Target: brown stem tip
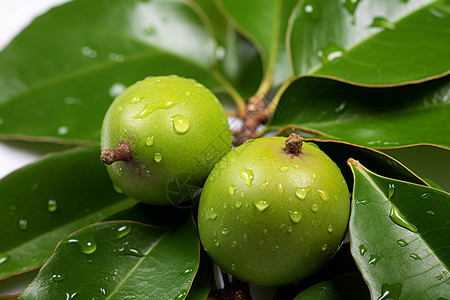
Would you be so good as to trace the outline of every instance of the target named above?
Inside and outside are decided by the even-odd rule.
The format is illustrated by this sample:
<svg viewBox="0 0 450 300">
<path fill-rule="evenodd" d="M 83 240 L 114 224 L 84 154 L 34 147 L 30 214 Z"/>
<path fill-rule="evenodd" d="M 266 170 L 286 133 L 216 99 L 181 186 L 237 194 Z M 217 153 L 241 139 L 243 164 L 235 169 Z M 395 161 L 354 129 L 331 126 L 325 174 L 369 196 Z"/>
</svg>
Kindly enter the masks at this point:
<svg viewBox="0 0 450 300">
<path fill-rule="evenodd" d="M 109 165 L 117 161 L 126 161 L 131 160 L 131 154 L 132 152 L 128 144 L 121 142 L 117 148 L 115 149 L 104 149 L 101 154 L 100 159 L 104 164 Z"/>
<path fill-rule="evenodd" d="M 285 144 L 286 147 L 284 151 L 285 151 L 286 154 L 299 155 L 302 153 L 302 148 L 303 138 L 298 135 L 294 133 L 290 133 L 292 134 L 286 139 Z"/>
</svg>

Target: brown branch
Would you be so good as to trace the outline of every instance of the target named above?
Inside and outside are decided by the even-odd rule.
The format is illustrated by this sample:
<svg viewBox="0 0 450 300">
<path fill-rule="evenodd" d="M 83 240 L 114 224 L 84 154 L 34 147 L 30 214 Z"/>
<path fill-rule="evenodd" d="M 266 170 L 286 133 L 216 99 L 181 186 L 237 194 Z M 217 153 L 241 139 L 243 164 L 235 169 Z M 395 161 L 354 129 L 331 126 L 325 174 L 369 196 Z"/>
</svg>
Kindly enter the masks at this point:
<svg viewBox="0 0 450 300">
<path fill-rule="evenodd" d="M 268 118 L 267 111 L 266 113 L 265 108 L 264 99 L 265 95 L 255 95 L 249 98 L 246 108 L 243 127 L 241 128 L 237 134 L 235 143 L 237 147 L 246 141 L 246 140 L 256 138 L 257 136 L 256 131 L 259 125 L 267 122 Z"/>
</svg>

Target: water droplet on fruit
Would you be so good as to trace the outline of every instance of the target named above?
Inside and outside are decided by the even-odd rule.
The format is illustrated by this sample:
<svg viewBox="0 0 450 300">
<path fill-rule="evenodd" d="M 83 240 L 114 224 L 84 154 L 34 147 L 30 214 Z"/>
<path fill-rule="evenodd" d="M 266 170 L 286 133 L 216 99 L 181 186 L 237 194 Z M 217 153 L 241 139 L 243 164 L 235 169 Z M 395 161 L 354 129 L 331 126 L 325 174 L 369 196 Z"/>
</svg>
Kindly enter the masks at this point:
<svg viewBox="0 0 450 300">
<path fill-rule="evenodd" d="M 317 191 L 319 194 L 322 200 L 326 201 L 330 200 L 329 199 L 328 193 L 322 190 L 317 190 Z"/>
<path fill-rule="evenodd" d="M 28 229 L 28 221 L 25 219 L 20 219 L 18 223 L 18 226 L 20 230 L 24 231 Z"/>
<path fill-rule="evenodd" d="M 156 154 L 155 152 L 154 158 L 155 162 L 159 163 L 160 161 L 161 163 L 162 158 L 162 154 L 157 152 Z"/>
<path fill-rule="evenodd" d="M 389 184 L 388 193 L 388 199 L 391 199 L 392 195 L 393 196 L 395 192 L 395 185 L 396 184 L 393 183 Z"/>
<path fill-rule="evenodd" d="M 255 207 L 260 211 L 262 211 L 266 210 L 269 206 L 269 204 L 265 201 L 260 201 L 255 203 L 254 202 Z"/>
<path fill-rule="evenodd" d="M 317 212 L 319 208 L 319 207 L 316 203 L 312 203 L 314 204 L 311 204 L 311 209 L 313 212 Z"/>
<path fill-rule="evenodd" d="M 402 247 L 404 247 L 408 245 L 409 243 L 402 239 L 398 239 L 400 240 L 397 240 L 397 244 Z"/>
<path fill-rule="evenodd" d="M 331 224 L 329 224 L 327 228 L 327 231 L 330 233 L 332 233 L 334 229 L 334 226 Z"/>
<path fill-rule="evenodd" d="M 65 276 L 61 274 L 54 274 L 53 276 L 52 274 L 51 280 L 55 282 L 60 282 L 64 280 L 65 280 Z"/>
<path fill-rule="evenodd" d="M 363 255 L 367 252 L 367 248 L 363 245 L 361 244 L 359 247 L 359 253 L 361 256 L 365 256 Z"/>
<path fill-rule="evenodd" d="M 51 212 L 51 213 L 56 211 L 58 209 L 58 205 L 56 200 L 52 199 L 49 199 L 47 203 L 47 211 Z"/>
<path fill-rule="evenodd" d="M 278 192 L 283 193 L 284 189 L 282 184 L 280 182 L 277 186 L 277 188 Z"/>
<path fill-rule="evenodd" d="M 340 47 L 337 45 L 332 43 L 332 44 L 327 45 L 324 49 L 318 51 L 318 56 L 322 59 L 322 63 L 324 63 L 324 64 L 337 62 L 344 54 L 344 50 Z"/>
<path fill-rule="evenodd" d="M 182 134 L 186 132 L 189 128 L 190 127 L 190 123 L 189 119 L 182 115 L 179 114 L 173 117 L 172 116 L 173 124 L 174 128 L 176 132 Z"/>
<path fill-rule="evenodd" d="M 413 253 L 409 255 L 411 256 L 410 257 L 414 259 L 415 260 L 421 260 L 422 259 L 418 254 L 414 253 Z"/>
<path fill-rule="evenodd" d="M 406 220 L 406 219 L 394 205 L 392 205 L 389 217 L 390 217 L 391 220 L 398 225 L 411 231 L 417 233 L 417 228 L 412 224 Z"/>
<path fill-rule="evenodd" d="M 141 98 L 139 97 L 135 97 L 133 98 L 129 101 L 133 104 L 135 104 L 141 101 Z"/>
<path fill-rule="evenodd" d="M 368 27 L 380 27 L 391 30 L 395 29 L 395 24 L 394 24 L 386 19 L 382 17 L 375 17 L 373 20 L 372 24 Z"/>
<path fill-rule="evenodd" d="M 233 186 L 230 186 L 228 190 L 229 191 L 229 195 L 232 196 L 234 195 L 237 188 Z"/>
<path fill-rule="evenodd" d="M 226 235 L 231 231 L 227 228 L 225 226 L 222 230 L 222 234 L 225 235 Z"/>
<path fill-rule="evenodd" d="M 211 207 L 209 211 L 208 209 L 207 218 L 208 219 L 214 220 L 216 219 L 218 215 L 215 213 L 213 208 Z"/>
<path fill-rule="evenodd" d="M 281 166 L 279 169 L 280 172 L 287 172 L 289 170 L 289 166 Z"/>
<path fill-rule="evenodd" d="M 146 145 L 148 146 L 152 146 L 154 142 L 154 136 L 150 136 L 152 137 L 148 137 L 146 141 Z"/>
<path fill-rule="evenodd" d="M 230 270 L 236 270 L 236 265 L 235 264 L 231 264 L 230 268 L 232 269 Z"/>
<path fill-rule="evenodd" d="M 320 13 L 319 6 L 316 2 L 316 0 L 307 0 L 304 2 L 304 6 L 303 9 L 307 16 L 313 21 L 317 21 L 320 17 Z"/>
<path fill-rule="evenodd" d="M 238 201 L 235 203 L 236 208 L 240 208 L 242 204 L 242 202 Z"/>
<path fill-rule="evenodd" d="M 131 231 L 131 226 L 127 225 L 123 225 L 117 229 L 116 235 L 116 239 L 120 239 L 128 235 Z"/>
<path fill-rule="evenodd" d="M 290 211 L 289 214 L 290 218 L 292 221 L 292 222 L 296 223 L 300 222 L 301 218 L 302 218 L 302 214 L 301 211 Z"/>
<path fill-rule="evenodd" d="M 214 240 L 215 245 L 218 246 L 220 245 L 220 241 L 216 238 Z"/>
<path fill-rule="evenodd" d="M 369 260 L 368 263 L 368 264 L 372 265 L 376 265 L 380 259 L 381 257 L 377 255 L 371 255 Z"/>
<path fill-rule="evenodd" d="M 324 243 L 321 248 L 322 251 L 325 251 L 328 247 L 329 246 L 325 243 Z"/>
<path fill-rule="evenodd" d="M 243 179 L 245 184 L 249 187 L 252 185 L 252 182 L 254 178 L 253 171 L 248 169 L 244 167 L 240 170 L 239 174 L 242 179 Z"/>
<path fill-rule="evenodd" d="M 299 187 L 295 189 L 295 194 L 297 197 L 298 198 L 302 200 L 306 198 L 307 193 L 309 192 L 310 188 L 303 188 Z"/>
</svg>

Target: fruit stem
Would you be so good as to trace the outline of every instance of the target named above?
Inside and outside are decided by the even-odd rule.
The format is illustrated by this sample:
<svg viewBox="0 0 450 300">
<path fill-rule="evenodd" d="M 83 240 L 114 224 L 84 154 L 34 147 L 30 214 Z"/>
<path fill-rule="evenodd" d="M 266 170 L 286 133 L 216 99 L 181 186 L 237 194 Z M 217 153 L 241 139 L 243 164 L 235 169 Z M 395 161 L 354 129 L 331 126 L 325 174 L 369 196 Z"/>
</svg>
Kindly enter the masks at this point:
<svg viewBox="0 0 450 300">
<path fill-rule="evenodd" d="M 127 161 L 131 160 L 131 154 L 132 152 L 128 144 L 122 142 L 121 141 L 116 149 L 104 149 L 101 154 L 100 159 L 104 164 L 109 165 L 117 161 Z"/>
<path fill-rule="evenodd" d="M 298 135 L 294 133 L 290 133 L 292 134 L 286 139 L 285 144 L 286 147 L 284 151 L 285 151 L 286 154 L 300 155 L 302 153 L 301 149 L 302 151 L 303 138 Z"/>
</svg>

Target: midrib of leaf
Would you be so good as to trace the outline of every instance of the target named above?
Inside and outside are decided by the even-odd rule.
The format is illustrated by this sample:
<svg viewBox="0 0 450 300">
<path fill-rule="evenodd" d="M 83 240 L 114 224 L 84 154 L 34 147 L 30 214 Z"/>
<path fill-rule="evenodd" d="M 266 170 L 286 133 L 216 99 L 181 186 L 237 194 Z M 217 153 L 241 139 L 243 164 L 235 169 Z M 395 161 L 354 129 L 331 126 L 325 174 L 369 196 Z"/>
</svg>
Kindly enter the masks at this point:
<svg viewBox="0 0 450 300">
<path fill-rule="evenodd" d="M 345 52 L 348 52 L 367 41 L 372 39 L 376 39 L 377 36 L 383 33 L 386 29 L 383 29 L 371 35 L 370 34 L 365 38 L 348 45 L 345 50 Z M 423 9 L 428 6 L 430 6 L 438 2 L 436 1 L 428 2 L 430 3 L 426 3 L 418 7 L 413 10 L 406 13 L 397 17 L 397 18 L 392 21 L 392 23 L 396 24 L 406 18 Z M 312 75 L 321 69 L 324 65 L 322 64 L 318 64 L 317 66 L 312 68 L 307 72 L 301 75 Z M 319 74 L 315 76 L 317 76 L 321 77 L 324 75 L 320 74 Z"/>
<path fill-rule="evenodd" d="M 111 298 L 122 286 L 146 258 L 146 257 L 163 239 L 168 233 L 171 229 L 167 229 L 161 236 L 147 251 L 144 255 L 144 256 L 140 258 L 133 268 L 129 270 L 127 274 L 120 283 L 112 292 L 113 293 L 109 294 L 107 298 L 105 298 L 106 300 Z"/>
<path fill-rule="evenodd" d="M 10 254 L 15 251 L 28 245 L 33 243 L 37 240 L 39 240 L 61 230 L 61 228 L 71 227 L 71 225 L 76 225 L 76 223 L 93 218 L 99 218 L 102 214 L 102 212 L 106 210 L 106 211 L 110 210 L 115 211 L 117 206 L 117 209 L 120 209 L 124 202 L 128 202 L 132 199 L 128 198 L 127 198 L 122 201 L 118 202 L 113 205 L 105 207 L 95 213 L 72 221 L 64 224 L 64 225 L 51 230 L 46 232 L 43 234 L 37 236 L 32 239 L 20 244 L 13 248 L 5 252 L 6 253 Z"/>
<path fill-rule="evenodd" d="M 364 177 L 377 192 L 378 193 L 382 196 L 382 198 L 391 205 L 395 205 L 388 199 L 380 188 L 366 171 L 365 168 L 362 167 L 358 161 L 356 161 L 357 165 L 358 166 L 354 165 L 360 172 Z M 416 238 L 419 239 L 427 246 L 431 253 L 428 255 L 434 255 L 435 258 L 439 261 L 440 265 L 444 266 L 447 270 L 450 270 L 448 266 L 445 265 L 438 255 L 434 252 L 430 246 L 423 238 L 420 232 L 415 233 L 418 237 Z M 425 272 L 415 274 L 407 278 L 412 278 L 416 276 L 426 272 L 437 266 L 438 265 L 436 265 L 424 271 Z M 403 183 L 406 183 L 418 186 L 417 185 L 417 184 L 407 182 L 399 180 L 396 180 Z M 375 175 L 386 180 L 389 180 L 389 178 L 383 176 L 377 175 Z M 441 284 L 448 280 L 449 278 L 448 279 L 436 285 L 436 286 Z M 356 183 L 356 179 L 355 178 L 355 183 Z M 356 160 L 350 159 L 354 161 Z M 354 185 L 356 188 L 356 184 Z M 349 163 L 353 164 L 352 162 Z M 396 226 L 398 225 L 393 225 Z"/>
</svg>

